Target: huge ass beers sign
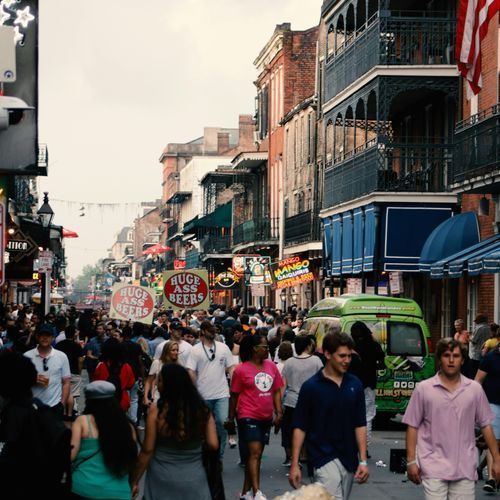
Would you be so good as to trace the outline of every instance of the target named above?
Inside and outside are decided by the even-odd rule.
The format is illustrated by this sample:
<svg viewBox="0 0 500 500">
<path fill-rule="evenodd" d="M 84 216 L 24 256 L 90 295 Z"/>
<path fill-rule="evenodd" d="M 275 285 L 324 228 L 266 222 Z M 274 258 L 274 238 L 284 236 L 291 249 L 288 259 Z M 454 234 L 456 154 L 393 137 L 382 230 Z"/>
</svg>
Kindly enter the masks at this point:
<svg viewBox="0 0 500 500">
<path fill-rule="evenodd" d="M 199 309 L 204 310 L 208 309 L 210 301 L 209 297 L 208 272 L 205 270 L 192 269 L 188 270 L 166 271 L 163 278 L 164 286 L 164 305 L 166 308 L 179 309 Z"/>
<path fill-rule="evenodd" d="M 125 284 L 115 284 L 112 289 L 112 294 L 110 310 L 110 317 L 114 319 L 125 320 L 129 320 L 146 324 L 151 324 L 153 319 L 154 307 L 154 290 L 145 287 Z"/>
</svg>

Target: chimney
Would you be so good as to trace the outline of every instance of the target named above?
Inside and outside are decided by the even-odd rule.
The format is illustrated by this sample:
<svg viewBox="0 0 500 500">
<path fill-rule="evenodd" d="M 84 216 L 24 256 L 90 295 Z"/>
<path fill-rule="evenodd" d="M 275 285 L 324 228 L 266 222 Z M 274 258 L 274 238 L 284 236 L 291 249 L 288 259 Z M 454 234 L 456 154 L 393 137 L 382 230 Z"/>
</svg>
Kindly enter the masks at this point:
<svg viewBox="0 0 500 500">
<path fill-rule="evenodd" d="M 221 154 L 228 151 L 230 149 L 229 142 L 229 133 L 225 132 L 218 132 L 217 135 L 217 154 Z"/>
<path fill-rule="evenodd" d="M 250 151 L 255 149 L 254 141 L 255 123 L 252 115 L 239 115 L 239 147 L 244 151 Z"/>
</svg>

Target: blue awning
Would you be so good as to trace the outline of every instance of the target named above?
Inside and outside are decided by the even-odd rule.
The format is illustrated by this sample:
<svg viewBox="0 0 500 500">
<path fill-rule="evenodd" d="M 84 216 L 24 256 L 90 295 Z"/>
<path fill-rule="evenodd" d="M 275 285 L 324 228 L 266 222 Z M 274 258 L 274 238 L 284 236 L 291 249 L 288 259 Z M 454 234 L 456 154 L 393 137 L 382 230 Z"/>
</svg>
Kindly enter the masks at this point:
<svg viewBox="0 0 500 500">
<path fill-rule="evenodd" d="M 351 211 L 348 211 L 343 214 L 342 219 L 342 274 L 348 275 L 352 274 L 353 266 L 353 215 Z"/>
<path fill-rule="evenodd" d="M 363 268 L 363 272 L 372 272 L 374 269 L 374 260 L 376 243 L 377 239 L 376 228 L 375 209 L 373 205 L 368 205 L 365 209 L 364 245 Z"/>
<path fill-rule="evenodd" d="M 352 273 L 357 274 L 361 273 L 363 269 L 363 248 L 364 240 L 363 213 L 363 209 L 357 207 L 353 213 L 353 263 Z"/>
<path fill-rule="evenodd" d="M 500 241 L 492 243 L 481 251 L 479 254 L 469 259 L 467 263 L 467 270 L 470 275 L 479 275 L 480 273 L 495 272 L 499 272 L 500 269 L 494 270 L 498 267 L 494 265 L 495 259 L 495 254 L 498 255 L 500 254 Z M 486 267 L 485 259 L 488 259 L 488 267 Z"/>
<path fill-rule="evenodd" d="M 447 273 L 449 278 L 459 278 L 463 273 L 465 264 L 478 257 L 482 257 L 489 253 L 494 253 L 498 250 L 500 250 L 500 235 L 495 235 L 495 236 L 471 246 L 461 251 L 451 255 L 431 265 L 431 278 L 436 279 L 443 278 Z"/>
<path fill-rule="evenodd" d="M 495 251 L 486 255 L 483 259 L 483 268 L 484 272 L 496 273 L 500 271 L 500 251 Z"/>
<path fill-rule="evenodd" d="M 480 239 L 477 215 L 473 212 L 466 212 L 450 218 L 446 220 L 437 226 L 427 239 L 422 249 L 419 262 L 419 267 L 420 271 L 427 272 L 431 271 L 431 265 L 445 258 L 449 255 L 455 254 L 478 243 Z"/>
<path fill-rule="evenodd" d="M 323 233 L 323 255 L 325 260 L 328 260 L 330 258 L 332 250 L 332 222 L 330 218 L 323 219 L 324 232 Z"/>
<path fill-rule="evenodd" d="M 331 268 L 333 276 L 339 276 L 343 273 L 341 272 L 342 264 L 342 222 L 341 215 L 334 215 L 332 218 L 332 254 L 331 258 L 332 264 Z"/>
</svg>

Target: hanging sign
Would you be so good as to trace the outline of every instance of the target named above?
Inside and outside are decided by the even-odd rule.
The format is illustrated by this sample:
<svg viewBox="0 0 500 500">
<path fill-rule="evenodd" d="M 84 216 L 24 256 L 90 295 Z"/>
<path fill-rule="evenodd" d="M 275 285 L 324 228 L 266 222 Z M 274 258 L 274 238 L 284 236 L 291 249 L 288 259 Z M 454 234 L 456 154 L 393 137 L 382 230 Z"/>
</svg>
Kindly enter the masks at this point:
<svg viewBox="0 0 500 500">
<path fill-rule="evenodd" d="M 272 279 L 269 270 L 271 259 L 269 256 L 254 256 L 252 257 L 245 257 L 245 265 L 244 269 L 245 285 L 252 285 L 257 284 L 272 285 Z"/>
<path fill-rule="evenodd" d="M 164 307 L 174 309 L 194 309 L 207 310 L 210 304 L 209 287 L 208 274 L 207 270 L 195 269 L 191 269 L 187 271 L 166 271 L 163 275 L 163 281 Z"/>
<path fill-rule="evenodd" d="M 125 320 L 147 324 L 152 324 L 153 318 L 154 306 L 155 302 L 153 293 L 151 289 L 145 287 L 121 283 L 113 285 L 110 308 L 110 316 L 112 319 Z"/>
<path fill-rule="evenodd" d="M 314 280 L 314 276 L 310 269 L 310 261 L 307 259 L 303 259 L 299 256 L 295 256 L 279 261 L 272 265 L 272 275 L 276 289 L 280 289 L 287 288 L 306 283 Z"/>
<path fill-rule="evenodd" d="M 51 273 L 53 264 L 53 252 L 49 250 L 43 250 L 39 251 L 38 262 L 38 266 L 37 270 L 41 273 Z"/>
<path fill-rule="evenodd" d="M 238 287 L 239 285 L 240 278 L 235 274 L 233 270 L 229 269 L 220 273 L 215 277 L 214 282 L 214 290 L 220 290 L 233 289 Z"/>
<path fill-rule="evenodd" d="M 252 297 L 265 297 L 265 285 L 263 284 L 252 284 L 254 285 L 250 285 Z"/>
</svg>

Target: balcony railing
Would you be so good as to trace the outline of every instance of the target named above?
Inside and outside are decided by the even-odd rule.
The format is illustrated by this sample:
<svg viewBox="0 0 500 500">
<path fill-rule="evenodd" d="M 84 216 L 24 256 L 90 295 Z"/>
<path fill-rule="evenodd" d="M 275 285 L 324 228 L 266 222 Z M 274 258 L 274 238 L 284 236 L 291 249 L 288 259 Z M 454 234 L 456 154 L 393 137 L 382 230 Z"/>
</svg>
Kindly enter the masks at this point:
<svg viewBox="0 0 500 500">
<path fill-rule="evenodd" d="M 401 12 L 391 11 L 389 17 L 374 16 L 368 27 L 349 39 L 349 44 L 338 49 L 329 56 L 326 64 L 325 91 L 325 101 L 328 101 L 376 65 L 451 65 L 455 63 L 454 52 L 456 20 L 449 17 L 414 17 L 411 12 Z"/>
<path fill-rule="evenodd" d="M 337 160 L 333 167 L 328 165 L 325 173 L 324 198 L 323 206 L 326 208 L 355 199 L 372 192 L 378 191 L 401 192 L 440 192 L 446 190 L 446 181 L 447 173 L 452 157 L 452 146 L 445 143 L 445 139 L 434 139 L 432 143 L 426 143 L 422 141 L 407 143 L 382 143 L 379 137 L 379 142 L 372 142 L 366 149 L 358 148 L 357 152 L 341 161 Z"/>
<path fill-rule="evenodd" d="M 277 240 L 279 236 L 279 224 L 277 218 L 266 218 L 262 217 L 247 221 L 234 227 L 233 234 L 233 246 L 241 244 L 264 241 Z"/>
<path fill-rule="evenodd" d="M 450 172 L 450 184 L 456 184 L 480 176 L 484 177 L 493 172 L 500 170 L 500 103 L 461 122 L 457 126 L 455 133 L 455 150 L 453 166 Z"/>
<path fill-rule="evenodd" d="M 211 234 L 206 236 L 202 240 L 202 246 L 204 254 L 222 253 L 229 252 L 231 247 L 231 238 L 230 234 L 220 235 L 213 235 Z"/>
<path fill-rule="evenodd" d="M 167 237 L 170 238 L 174 236 L 174 235 L 178 233 L 178 224 L 177 222 L 170 225 L 167 230 Z"/>
<path fill-rule="evenodd" d="M 318 240 L 320 231 L 319 226 L 319 218 L 313 214 L 311 210 L 310 210 L 285 218 L 285 245 L 288 246 Z"/>
</svg>

